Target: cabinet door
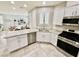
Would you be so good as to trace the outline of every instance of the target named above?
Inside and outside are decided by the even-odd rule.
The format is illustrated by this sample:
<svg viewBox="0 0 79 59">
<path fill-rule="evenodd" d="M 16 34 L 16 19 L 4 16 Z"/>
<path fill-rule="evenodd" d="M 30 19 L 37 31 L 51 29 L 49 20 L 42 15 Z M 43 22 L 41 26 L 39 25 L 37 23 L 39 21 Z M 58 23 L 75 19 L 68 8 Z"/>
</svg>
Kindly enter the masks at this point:
<svg viewBox="0 0 79 59">
<path fill-rule="evenodd" d="M 54 15 L 53 24 L 60 25 L 62 25 L 62 20 L 64 16 L 64 7 L 58 6 L 59 7 L 55 7 L 54 11 Z"/>
<path fill-rule="evenodd" d="M 43 41 L 42 34 L 41 32 L 37 32 L 37 35 L 36 40 L 39 41 Z"/>
<path fill-rule="evenodd" d="M 18 36 L 18 38 L 19 48 L 21 48 L 27 45 L 28 45 L 27 36 L 27 34 L 25 35 Z"/>
<path fill-rule="evenodd" d="M 58 35 L 53 33 L 52 36 L 51 43 L 56 46 L 57 46 L 57 41 Z"/>
<path fill-rule="evenodd" d="M 37 34 L 37 41 L 44 42 L 50 42 L 51 37 L 51 33 L 39 32 Z"/>
<path fill-rule="evenodd" d="M 76 16 L 79 16 L 79 5 L 77 5 L 76 8 Z"/>
<path fill-rule="evenodd" d="M 43 41 L 46 42 L 50 42 L 51 37 L 51 33 L 44 33 L 42 37 L 44 38 Z"/>
<path fill-rule="evenodd" d="M 68 1 L 66 5 L 67 7 L 79 4 L 79 1 Z"/>
<path fill-rule="evenodd" d="M 13 38 L 8 38 L 7 41 L 7 48 L 10 52 L 11 51 L 18 49 L 19 47 L 18 41 L 16 37 L 11 37 Z"/>
<path fill-rule="evenodd" d="M 65 10 L 65 17 L 70 16 L 75 16 L 76 14 L 75 15 L 76 11 L 76 6 L 71 6 L 73 7 L 66 7 Z"/>
</svg>

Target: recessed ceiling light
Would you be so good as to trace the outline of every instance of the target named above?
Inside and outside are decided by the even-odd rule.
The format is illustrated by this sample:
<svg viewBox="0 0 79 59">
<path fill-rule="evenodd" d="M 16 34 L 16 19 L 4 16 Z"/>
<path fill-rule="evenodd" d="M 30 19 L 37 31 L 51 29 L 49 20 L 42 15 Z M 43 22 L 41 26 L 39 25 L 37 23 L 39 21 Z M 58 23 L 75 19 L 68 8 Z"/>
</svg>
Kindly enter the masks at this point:
<svg viewBox="0 0 79 59">
<path fill-rule="evenodd" d="M 45 5 L 46 3 L 46 1 L 43 1 L 42 4 Z"/>
<path fill-rule="evenodd" d="M 13 11 L 14 10 L 17 8 L 13 7 Z"/>
<path fill-rule="evenodd" d="M 13 1 L 11 1 L 11 4 L 15 4 L 15 2 Z"/>
<path fill-rule="evenodd" d="M 25 3 L 24 5 L 25 9 L 27 6 Z"/>
</svg>

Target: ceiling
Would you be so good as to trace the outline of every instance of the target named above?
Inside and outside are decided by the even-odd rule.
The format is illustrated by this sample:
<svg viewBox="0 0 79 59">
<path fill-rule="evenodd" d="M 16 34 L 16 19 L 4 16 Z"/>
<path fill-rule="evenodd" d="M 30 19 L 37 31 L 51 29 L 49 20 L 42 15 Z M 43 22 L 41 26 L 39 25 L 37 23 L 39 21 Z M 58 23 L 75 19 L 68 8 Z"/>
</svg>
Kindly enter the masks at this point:
<svg viewBox="0 0 79 59">
<path fill-rule="evenodd" d="M 26 15 L 27 14 L 28 16 L 28 11 L 29 11 L 36 7 L 41 6 L 53 6 L 64 2 L 66 1 L 46 1 L 46 3 L 47 4 L 43 5 L 43 1 L 15 1 L 14 0 L 15 4 L 11 4 L 11 1 L 0 1 L 0 14 L 11 14 L 22 15 Z M 28 7 L 24 7 L 24 4 L 28 5 L 26 6 Z M 13 9 L 14 6 L 16 9 Z"/>
<path fill-rule="evenodd" d="M 0 1 L 0 5 L 1 9 L 7 9 L 5 10 L 10 9 L 12 9 L 12 7 L 15 7 L 17 11 L 18 10 L 27 10 L 28 11 L 37 6 L 43 6 L 42 1 L 15 1 L 15 4 L 13 6 L 10 1 Z M 46 4 L 46 6 L 50 6 L 48 5 L 52 6 L 63 2 L 65 1 L 47 1 Z M 27 4 L 27 8 L 23 8 L 24 3 L 25 4 Z"/>
</svg>

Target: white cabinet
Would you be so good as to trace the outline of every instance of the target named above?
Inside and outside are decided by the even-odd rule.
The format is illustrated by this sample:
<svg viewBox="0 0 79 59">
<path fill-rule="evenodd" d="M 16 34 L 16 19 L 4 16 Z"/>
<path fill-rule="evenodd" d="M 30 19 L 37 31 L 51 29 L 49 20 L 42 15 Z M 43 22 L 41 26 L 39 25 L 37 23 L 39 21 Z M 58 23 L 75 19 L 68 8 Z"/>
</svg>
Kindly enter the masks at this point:
<svg viewBox="0 0 79 59">
<path fill-rule="evenodd" d="M 77 5 L 76 8 L 76 16 L 79 16 L 79 5 Z"/>
<path fill-rule="evenodd" d="M 6 38 L 7 44 L 7 48 L 9 52 L 10 52 L 23 47 L 27 45 L 28 45 L 27 36 L 27 34 L 21 34 L 23 35 L 19 35 L 12 37 Z"/>
<path fill-rule="evenodd" d="M 62 20 L 64 16 L 64 6 L 58 6 L 54 8 L 54 13 L 53 20 L 53 24 L 58 25 L 62 25 Z"/>
<path fill-rule="evenodd" d="M 66 5 L 67 7 L 79 4 L 79 1 L 68 1 Z"/>
<path fill-rule="evenodd" d="M 66 7 L 65 10 L 65 17 L 70 16 L 75 16 L 76 14 L 76 6 L 71 6 L 73 7 Z"/>
<path fill-rule="evenodd" d="M 57 42 L 58 34 L 56 33 L 42 32 L 37 32 L 37 41 L 40 42 L 48 42 L 56 46 L 57 46 Z"/>
<path fill-rule="evenodd" d="M 7 47 L 8 51 L 12 51 L 18 49 L 19 47 L 18 41 L 16 37 L 11 37 L 13 38 L 8 38 L 7 41 Z"/>
<path fill-rule="evenodd" d="M 28 45 L 27 36 L 28 35 L 22 35 L 17 37 L 19 38 L 17 39 L 19 44 L 19 48 L 23 47 L 27 45 Z"/>
<path fill-rule="evenodd" d="M 79 16 L 79 5 L 75 5 L 77 6 L 66 7 L 65 10 L 65 17 L 70 16 Z M 79 2 L 78 1 L 78 3 L 79 3 Z"/>
<path fill-rule="evenodd" d="M 37 41 L 42 42 L 50 42 L 51 37 L 51 33 L 47 32 L 37 32 Z"/>
<path fill-rule="evenodd" d="M 52 33 L 52 37 L 50 41 L 53 45 L 57 46 L 57 42 L 58 34 L 54 33 Z"/>
</svg>

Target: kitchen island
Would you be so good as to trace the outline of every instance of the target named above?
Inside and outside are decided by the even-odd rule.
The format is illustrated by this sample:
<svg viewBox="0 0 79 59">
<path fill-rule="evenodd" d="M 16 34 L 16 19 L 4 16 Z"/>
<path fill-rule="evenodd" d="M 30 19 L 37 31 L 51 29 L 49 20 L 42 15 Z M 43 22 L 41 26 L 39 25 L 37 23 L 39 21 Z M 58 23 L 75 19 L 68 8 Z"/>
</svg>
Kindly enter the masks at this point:
<svg viewBox="0 0 79 59">
<path fill-rule="evenodd" d="M 11 31 L 7 31 L 3 32 L 4 34 L 3 35 L 3 39 L 5 39 L 6 43 L 5 51 L 8 51 L 6 52 L 10 53 L 17 50 L 29 45 L 30 44 L 37 42 L 36 41 L 36 32 L 39 30 L 35 29 L 25 29 L 25 30 Z M 5 54 L 5 52 L 3 53 Z"/>
</svg>

